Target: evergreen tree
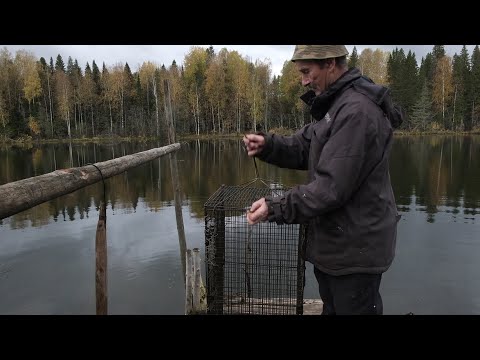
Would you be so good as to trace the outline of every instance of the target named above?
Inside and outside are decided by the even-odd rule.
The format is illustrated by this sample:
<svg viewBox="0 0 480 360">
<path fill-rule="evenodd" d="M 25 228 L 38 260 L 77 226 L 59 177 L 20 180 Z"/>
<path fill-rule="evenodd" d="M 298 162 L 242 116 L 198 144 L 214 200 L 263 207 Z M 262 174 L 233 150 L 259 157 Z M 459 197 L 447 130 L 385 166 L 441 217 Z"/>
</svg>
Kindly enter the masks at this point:
<svg viewBox="0 0 480 360">
<path fill-rule="evenodd" d="M 53 73 L 55 69 L 53 61 L 53 59 L 51 56 L 50 61 L 50 69 L 49 69 L 51 74 L 53 74 Z"/>
<path fill-rule="evenodd" d="M 466 48 L 464 45 L 460 55 L 455 54 L 453 58 L 452 66 L 454 86 L 454 94 L 452 114 L 452 127 L 454 130 L 470 123 L 470 108 L 469 104 L 470 90 L 470 62 L 468 53 Z"/>
<path fill-rule="evenodd" d="M 421 90 L 418 81 L 418 68 L 416 59 L 415 54 L 409 51 L 401 67 L 400 72 L 401 76 L 399 80 L 400 87 L 402 94 L 402 99 L 405 110 L 409 113 L 416 102 L 417 102 L 420 91 Z"/>
<path fill-rule="evenodd" d="M 356 47 L 354 45 L 354 47 L 348 61 L 348 68 L 357 67 L 359 59 L 359 58 Z"/>
<path fill-rule="evenodd" d="M 70 55 L 68 58 L 66 72 L 70 77 L 73 77 L 75 72 L 73 60 Z"/>
<path fill-rule="evenodd" d="M 55 65 L 55 71 L 60 71 L 65 73 L 66 70 L 65 67 L 63 60 L 60 54 L 58 54 L 57 57 Z"/>
<path fill-rule="evenodd" d="M 206 50 L 207 54 L 207 58 L 206 63 L 207 61 L 207 67 L 209 63 L 210 65 L 211 60 L 215 57 L 215 54 L 213 46 L 210 45 Z"/>
<path fill-rule="evenodd" d="M 95 60 L 93 60 L 92 63 L 92 73 L 93 79 L 95 83 L 96 87 L 96 94 L 98 95 L 100 94 L 101 84 L 101 75 L 98 67 L 95 62 Z"/>
<path fill-rule="evenodd" d="M 387 64 L 387 80 L 389 84 L 391 91 L 393 100 L 403 106 L 404 106 L 404 99 L 402 86 L 403 66 L 405 62 L 405 55 L 403 49 L 396 48 L 390 55 Z"/>
<path fill-rule="evenodd" d="M 464 103 L 462 123 L 463 123 L 464 130 L 471 130 L 471 108 L 472 100 L 473 96 L 471 90 L 472 86 L 471 75 L 471 68 L 470 57 L 467 49 L 465 45 L 463 45 L 460 55 L 461 69 L 461 77 L 463 84 L 463 91 Z"/>
<path fill-rule="evenodd" d="M 420 96 L 415 104 L 411 110 L 409 119 L 411 124 L 412 129 L 417 130 L 423 131 L 427 130 L 429 124 L 430 124 L 432 116 L 431 106 L 432 106 L 431 96 L 429 93 L 429 88 L 426 79 L 423 79 L 423 85 L 421 91 Z"/>
<path fill-rule="evenodd" d="M 471 77 L 472 111 L 472 128 L 480 124 L 479 120 L 480 114 L 480 50 L 477 44 L 474 49 L 472 54 L 471 65 Z"/>
<path fill-rule="evenodd" d="M 89 74 L 88 75 L 93 77 L 92 71 L 90 67 L 88 61 L 86 64 L 85 71 L 85 75 Z"/>
<path fill-rule="evenodd" d="M 74 71 L 76 72 L 77 76 L 82 77 L 83 77 L 82 69 L 81 68 L 78 63 L 77 59 L 75 59 L 74 62 Z"/>
<path fill-rule="evenodd" d="M 39 61 L 41 66 L 41 68 L 44 72 L 47 68 L 47 66 L 46 61 L 44 57 L 41 57 Z"/>
<path fill-rule="evenodd" d="M 432 52 L 434 59 L 437 60 L 445 56 L 446 54 L 444 45 L 434 45 Z"/>
</svg>

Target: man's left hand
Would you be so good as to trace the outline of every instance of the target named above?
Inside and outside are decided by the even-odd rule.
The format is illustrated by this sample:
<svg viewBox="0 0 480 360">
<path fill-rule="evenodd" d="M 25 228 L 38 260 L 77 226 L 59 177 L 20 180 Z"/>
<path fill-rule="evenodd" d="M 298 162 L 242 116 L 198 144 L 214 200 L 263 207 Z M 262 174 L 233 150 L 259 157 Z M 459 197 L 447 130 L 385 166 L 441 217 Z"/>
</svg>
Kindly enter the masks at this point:
<svg viewBox="0 0 480 360">
<path fill-rule="evenodd" d="M 252 204 L 250 209 L 247 213 L 247 220 L 250 225 L 253 225 L 259 222 L 266 221 L 268 217 L 268 207 L 266 203 L 265 198 L 261 198 Z"/>
</svg>

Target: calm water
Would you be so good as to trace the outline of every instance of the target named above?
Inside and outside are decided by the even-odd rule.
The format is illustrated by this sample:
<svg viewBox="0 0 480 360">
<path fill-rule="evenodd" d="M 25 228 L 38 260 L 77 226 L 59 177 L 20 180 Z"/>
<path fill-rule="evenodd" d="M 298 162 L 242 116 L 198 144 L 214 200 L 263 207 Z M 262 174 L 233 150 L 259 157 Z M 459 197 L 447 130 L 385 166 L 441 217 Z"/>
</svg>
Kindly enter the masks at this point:
<svg viewBox="0 0 480 360">
<path fill-rule="evenodd" d="M 397 137 L 391 157 L 391 175 L 397 202 L 402 218 L 399 224 L 397 254 L 393 265 L 383 278 L 382 289 L 385 314 L 480 314 L 480 137 Z M 0 314 L 95 314 L 95 236 L 99 203 L 102 198 L 102 184 L 95 184 L 0 221 Z M 172 184 L 168 157 L 163 157 L 107 180 L 108 293 L 110 314 L 184 314 L 184 288 L 174 208 Z M 188 248 L 200 247 L 203 259 L 204 236 L 203 204 L 221 184 L 233 185 L 245 183 L 255 177 L 253 161 L 245 155 L 240 142 L 235 140 L 185 142 L 177 154 L 182 190 L 182 209 Z M 0 184 L 46 173 L 59 169 L 107 160 L 160 146 L 156 143 L 116 144 L 48 145 L 38 147 L 0 149 Z M 299 171 L 283 170 L 258 161 L 259 176 L 289 186 L 304 182 L 305 174 Z M 308 264 L 305 298 L 319 298 L 312 268 Z"/>
</svg>

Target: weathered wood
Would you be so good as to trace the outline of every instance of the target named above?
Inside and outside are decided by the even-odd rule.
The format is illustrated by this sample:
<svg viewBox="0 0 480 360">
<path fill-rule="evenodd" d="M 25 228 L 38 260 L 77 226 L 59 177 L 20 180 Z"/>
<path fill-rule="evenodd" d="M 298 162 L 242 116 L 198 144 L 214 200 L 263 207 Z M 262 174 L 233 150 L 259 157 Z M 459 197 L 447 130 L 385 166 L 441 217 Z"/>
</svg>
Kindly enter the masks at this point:
<svg viewBox="0 0 480 360">
<path fill-rule="evenodd" d="M 193 251 L 194 278 L 193 289 L 193 312 L 196 314 L 202 314 L 206 313 L 207 308 L 206 299 L 206 290 L 203 283 L 201 275 L 201 264 L 200 253 L 198 248 L 194 248 Z"/>
<path fill-rule="evenodd" d="M 95 281 L 96 285 L 96 315 L 107 315 L 108 313 L 107 277 L 107 252 L 106 229 L 106 210 L 103 201 L 100 205 L 100 209 L 99 220 L 97 224 L 97 228 L 95 245 L 96 263 Z"/>
<path fill-rule="evenodd" d="M 192 252 L 189 248 L 186 252 L 186 256 L 185 283 L 185 314 L 188 315 L 192 313 L 193 304 L 192 299 L 192 295 L 193 287 L 192 289 L 193 267 L 193 263 Z"/>
<path fill-rule="evenodd" d="M 243 297 L 238 299 L 238 303 L 234 303 L 231 299 L 225 303 L 229 303 L 228 308 L 226 307 L 224 311 L 230 314 L 245 314 L 246 309 L 248 314 L 255 315 L 277 315 L 286 314 L 288 310 L 282 310 L 282 306 L 286 306 L 291 309 L 292 305 L 296 303 L 296 299 L 290 299 L 286 298 L 280 299 L 277 298 L 273 299 L 266 299 L 244 298 Z M 321 299 L 303 299 L 303 315 L 320 315 L 323 307 L 323 303 Z"/>
<path fill-rule="evenodd" d="M 184 278 L 184 283 L 186 276 L 185 270 L 186 268 L 186 262 L 185 258 L 186 250 L 186 241 L 183 218 L 181 203 L 181 185 L 178 172 L 176 153 L 174 152 L 169 155 L 170 162 L 170 166 L 173 188 L 174 186 L 174 198 L 176 222 L 179 239 L 179 246 Z M 173 115 L 171 101 L 171 96 L 169 82 L 166 78 L 164 81 L 164 91 L 165 89 L 164 104 L 165 112 L 168 129 L 168 133 L 169 143 L 173 143 L 175 140 L 175 131 L 173 121 Z"/>
<path fill-rule="evenodd" d="M 95 183 L 101 180 L 101 176 L 98 170 L 92 165 L 85 165 L 87 166 L 59 170 L 46 174 L 17 181 L 0 186 L 0 220 L 33 207 L 37 205 Z M 181 147 L 179 143 L 169 145 L 145 151 L 98 163 L 95 164 L 101 171 L 105 179 L 119 174 L 125 171 L 177 150 Z"/>
<path fill-rule="evenodd" d="M 323 308 L 323 301 L 320 299 L 305 299 L 303 302 L 303 315 L 321 315 Z"/>
<path fill-rule="evenodd" d="M 201 262 L 199 248 L 194 248 L 192 252 L 189 248 L 186 252 L 186 288 L 185 313 L 186 315 L 205 314 L 207 310 L 206 295 L 206 291 L 201 276 Z"/>
</svg>

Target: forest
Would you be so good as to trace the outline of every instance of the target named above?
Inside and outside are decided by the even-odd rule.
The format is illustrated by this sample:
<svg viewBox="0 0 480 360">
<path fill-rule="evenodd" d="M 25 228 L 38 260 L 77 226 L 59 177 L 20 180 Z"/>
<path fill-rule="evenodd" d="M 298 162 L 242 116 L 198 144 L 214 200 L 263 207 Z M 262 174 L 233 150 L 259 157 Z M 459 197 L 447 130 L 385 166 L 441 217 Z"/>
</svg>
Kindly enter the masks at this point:
<svg viewBox="0 0 480 360">
<path fill-rule="evenodd" d="M 113 137 L 142 137 L 166 139 L 166 130 L 164 83 L 168 79 L 171 89 L 175 130 L 180 135 L 220 135 L 237 134 L 247 131 L 262 131 L 294 130 L 311 121 L 308 109 L 298 97 L 305 92 L 293 63 L 286 58 L 281 74 L 272 76 L 271 64 L 268 60 L 254 62 L 240 53 L 223 48 L 216 54 L 213 48 L 192 46 L 179 66 L 175 60 L 169 65 L 146 62 L 132 71 L 128 63 L 102 64 L 100 68 L 94 59 L 82 69 L 70 55 L 65 62 L 60 54 L 54 59 L 37 58 L 32 52 L 21 50 L 12 55 L 6 47 L 0 50 L 0 142 L 11 141 L 78 139 Z M 349 67 L 355 66 L 377 83 L 388 86 L 392 91 L 393 100 L 404 107 L 407 117 L 399 130 L 407 132 L 478 132 L 480 128 L 480 50 L 477 44 L 470 56 L 466 47 L 452 57 L 446 54 L 444 45 L 435 45 L 430 52 L 417 63 L 415 53 L 398 48 L 390 52 L 366 47 L 359 55 L 355 46 L 348 58 Z"/>
</svg>

